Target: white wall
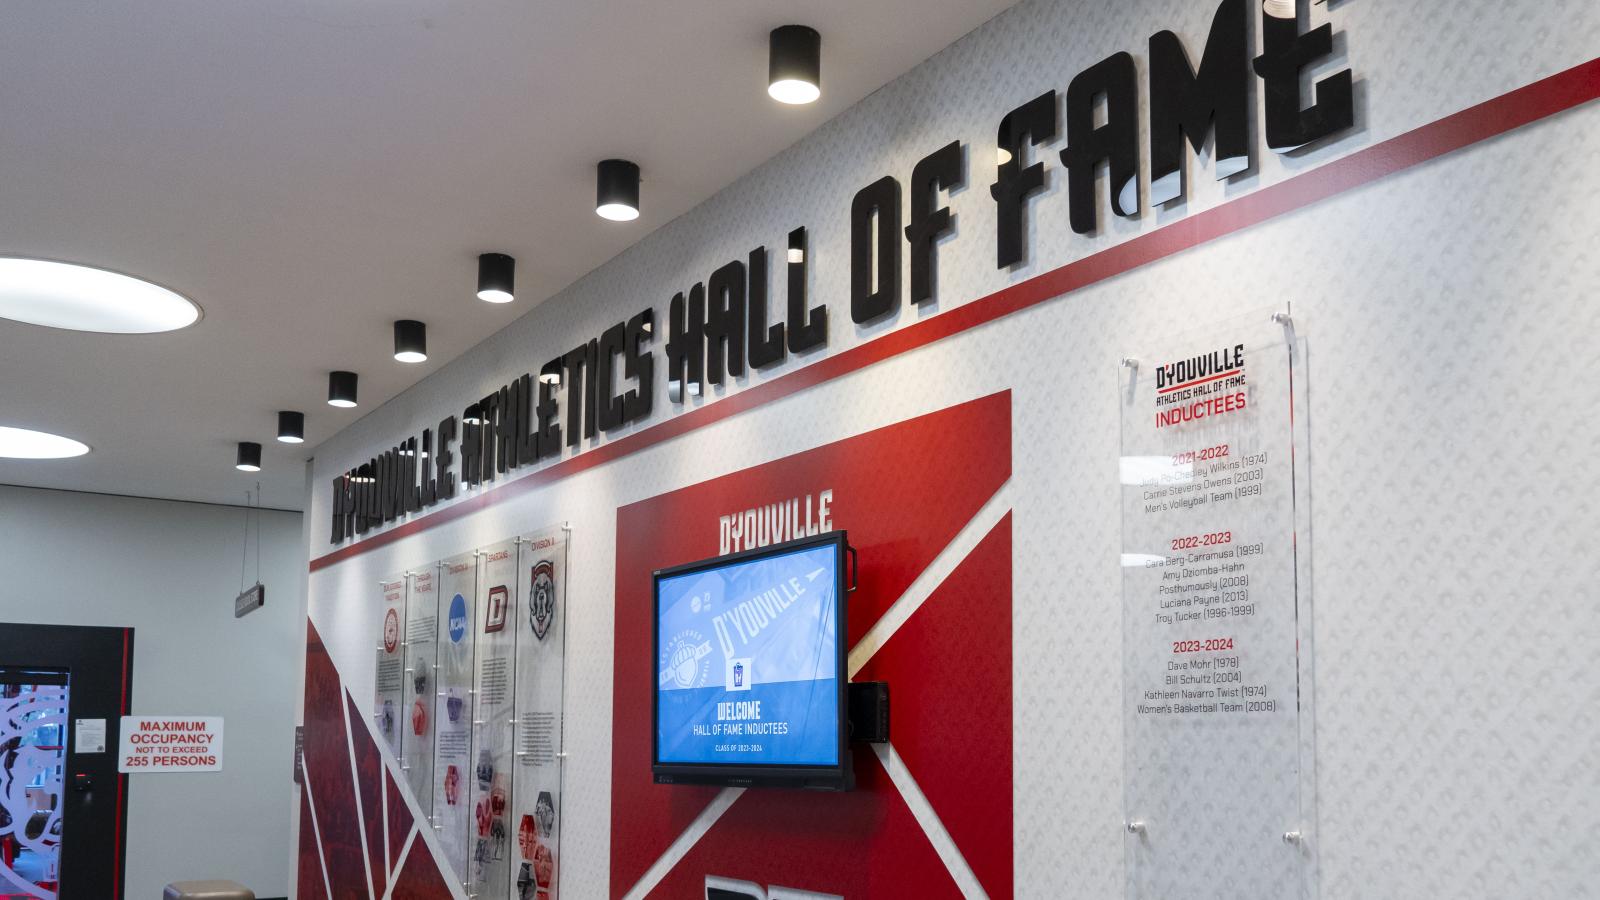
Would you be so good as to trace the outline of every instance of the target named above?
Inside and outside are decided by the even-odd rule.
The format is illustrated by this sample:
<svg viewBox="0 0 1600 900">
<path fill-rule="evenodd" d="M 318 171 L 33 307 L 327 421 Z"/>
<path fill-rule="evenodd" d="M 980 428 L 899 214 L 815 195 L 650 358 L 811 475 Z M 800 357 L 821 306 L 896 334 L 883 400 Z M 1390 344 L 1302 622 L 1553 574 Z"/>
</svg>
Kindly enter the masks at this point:
<svg viewBox="0 0 1600 900">
<path fill-rule="evenodd" d="M 564 897 L 606 897 L 609 862 L 612 617 L 617 506 L 1008 387 L 1014 391 L 1015 615 L 1015 838 L 1018 897 L 1120 897 L 1123 873 L 1117 360 L 1184 332 L 1290 300 L 1310 349 L 1312 560 L 1316 597 L 1318 778 L 1323 898 L 1577 896 L 1593 890 L 1592 850 L 1581 842 L 1600 825 L 1600 701 L 1590 669 L 1600 625 L 1592 606 L 1594 493 L 1580 473 L 1600 435 L 1586 376 L 1597 370 L 1600 176 L 1600 106 L 1592 104 L 539 489 L 314 573 L 308 608 L 354 697 L 370 696 L 376 603 L 359 603 L 380 577 L 532 528 L 571 520 L 567 798 L 563 854 Z M 829 355 L 1589 60 L 1600 46 L 1600 14 L 1592 2 L 1419 4 L 1357 0 L 1313 8 L 1344 35 L 1336 45 L 1358 80 L 1358 128 L 1346 137 L 1288 160 L 1257 150 L 1257 172 L 1225 186 L 1192 168 L 1188 205 L 1115 220 L 1092 238 L 1070 232 L 1058 140 L 1044 148 L 1050 187 L 1032 202 L 1029 262 L 1008 271 L 994 268 L 993 140 L 1001 115 L 1120 49 L 1146 64 L 1148 36 L 1170 27 L 1197 56 L 1216 3 L 1030 0 L 995 19 L 319 447 L 308 501 L 310 557 L 327 554 L 328 479 L 650 304 L 663 323 L 667 298 L 761 243 L 778 248 L 790 227 L 811 227 L 812 297 L 831 305 Z M 848 318 L 848 213 L 853 192 L 887 173 L 905 180 L 920 157 L 956 138 L 968 148 L 968 188 L 949 197 L 958 233 L 940 246 L 938 307 L 859 329 Z M 736 381 L 728 394 L 815 361 L 815 355 Z M 654 424 L 674 415 L 658 362 Z"/>
<path fill-rule="evenodd" d="M 268 591 L 266 608 L 235 621 L 232 602 L 239 590 L 244 509 L 221 506 L 0 486 L 0 565 L 8 585 L 0 597 L 0 622 L 134 627 L 133 715 L 211 715 L 225 718 L 225 766 L 223 772 L 130 775 L 125 895 L 136 900 L 158 897 L 169 881 L 225 877 L 249 886 L 262 898 L 288 894 L 289 821 L 295 797 L 291 778 L 296 704 L 303 673 L 304 635 L 301 515 L 293 512 L 261 512 L 260 576 Z M 247 582 L 255 579 L 253 533 Z"/>
</svg>

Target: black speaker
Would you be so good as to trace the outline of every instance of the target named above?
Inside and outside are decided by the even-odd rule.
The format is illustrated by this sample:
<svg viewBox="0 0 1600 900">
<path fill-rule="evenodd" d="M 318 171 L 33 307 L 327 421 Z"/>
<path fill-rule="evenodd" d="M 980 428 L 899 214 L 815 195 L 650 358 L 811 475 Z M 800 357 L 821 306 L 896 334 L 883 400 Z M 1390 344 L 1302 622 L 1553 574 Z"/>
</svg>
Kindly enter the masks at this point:
<svg viewBox="0 0 1600 900">
<path fill-rule="evenodd" d="M 849 684 L 848 705 L 848 716 L 851 740 L 870 743 L 887 743 L 890 739 L 890 717 L 889 694 L 887 682 L 864 682 Z"/>
</svg>

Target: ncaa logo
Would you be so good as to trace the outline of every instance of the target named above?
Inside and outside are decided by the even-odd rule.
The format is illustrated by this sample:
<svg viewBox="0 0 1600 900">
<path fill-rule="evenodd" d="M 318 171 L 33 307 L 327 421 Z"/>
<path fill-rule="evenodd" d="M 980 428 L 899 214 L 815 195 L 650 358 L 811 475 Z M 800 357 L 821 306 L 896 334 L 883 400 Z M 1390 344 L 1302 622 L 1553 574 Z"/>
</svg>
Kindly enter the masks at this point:
<svg viewBox="0 0 1600 900">
<path fill-rule="evenodd" d="M 764 887 L 756 883 L 708 875 L 705 881 L 705 900 L 843 900 L 842 896 L 777 886 Z"/>
<path fill-rule="evenodd" d="M 450 604 L 448 621 L 449 635 L 452 641 L 458 643 L 465 634 L 467 626 L 467 615 L 465 601 L 462 594 L 458 593 L 453 596 Z"/>
<path fill-rule="evenodd" d="M 530 625 L 535 636 L 542 641 L 546 636 L 556 613 L 556 606 L 553 562 L 545 560 L 535 564 L 531 571 L 531 587 L 529 595 L 529 605 Z"/>
</svg>

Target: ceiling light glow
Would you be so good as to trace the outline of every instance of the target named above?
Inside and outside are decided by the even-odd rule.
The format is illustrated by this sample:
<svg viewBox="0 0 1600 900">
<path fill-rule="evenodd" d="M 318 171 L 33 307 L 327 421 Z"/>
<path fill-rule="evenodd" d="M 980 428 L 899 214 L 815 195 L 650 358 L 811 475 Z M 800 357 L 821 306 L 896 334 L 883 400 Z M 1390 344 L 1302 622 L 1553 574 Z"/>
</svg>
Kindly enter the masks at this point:
<svg viewBox="0 0 1600 900">
<path fill-rule="evenodd" d="M 782 103 L 793 105 L 802 105 L 812 103 L 820 97 L 820 90 L 816 85 L 803 81 L 792 79 L 786 79 L 773 82 L 768 87 L 769 96 Z"/>
<path fill-rule="evenodd" d="M 73 439 L 45 432 L 13 427 L 0 426 L 0 458 L 19 459 L 60 459 L 80 456 L 88 453 L 91 449 L 85 444 Z"/>
<path fill-rule="evenodd" d="M 184 328 L 196 322 L 201 314 L 199 307 L 190 300 L 166 288 L 127 275 L 72 263 L 0 256 L 0 317 L 30 324 L 79 331 L 122 334 L 158 333 Z"/>
</svg>

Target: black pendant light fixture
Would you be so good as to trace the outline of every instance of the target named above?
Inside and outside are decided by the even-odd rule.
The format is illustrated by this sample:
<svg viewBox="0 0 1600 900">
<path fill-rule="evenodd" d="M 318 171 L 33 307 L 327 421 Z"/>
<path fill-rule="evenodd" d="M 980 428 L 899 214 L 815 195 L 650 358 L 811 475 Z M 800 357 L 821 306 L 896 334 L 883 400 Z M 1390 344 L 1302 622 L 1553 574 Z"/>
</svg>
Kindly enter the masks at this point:
<svg viewBox="0 0 1600 900">
<path fill-rule="evenodd" d="M 279 411 L 278 416 L 278 423 L 277 440 L 284 443 L 298 444 L 304 442 L 305 417 L 303 413 L 295 411 Z"/>
<path fill-rule="evenodd" d="M 349 371 L 334 371 L 329 374 L 328 404 L 340 408 L 354 408 L 357 404 L 357 374 Z"/>
<path fill-rule="evenodd" d="M 394 357 L 397 361 L 405 363 L 420 363 L 427 360 L 426 343 L 426 327 L 424 323 L 414 320 L 399 320 L 394 323 Z"/>
<path fill-rule="evenodd" d="M 261 468 L 261 460 L 262 448 L 261 444 L 254 442 L 239 442 L 237 449 L 235 469 L 246 472 L 259 472 Z"/>
<path fill-rule="evenodd" d="M 798 105 L 814 102 L 820 95 L 820 35 L 815 29 L 801 25 L 787 25 L 771 30 L 769 45 L 769 75 L 768 94 L 774 99 L 785 104 Z"/>
<path fill-rule="evenodd" d="M 514 257 L 501 253 L 484 253 L 479 256 L 478 281 L 477 297 L 483 301 L 493 303 L 508 303 L 514 301 L 514 284 L 515 262 Z"/>
<path fill-rule="evenodd" d="M 640 169 L 635 163 L 620 159 L 609 159 L 599 162 L 597 169 L 597 190 L 596 211 L 601 217 L 614 221 L 629 221 L 639 217 L 640 181 Z"/>
</svg>

